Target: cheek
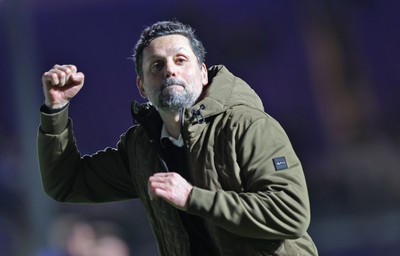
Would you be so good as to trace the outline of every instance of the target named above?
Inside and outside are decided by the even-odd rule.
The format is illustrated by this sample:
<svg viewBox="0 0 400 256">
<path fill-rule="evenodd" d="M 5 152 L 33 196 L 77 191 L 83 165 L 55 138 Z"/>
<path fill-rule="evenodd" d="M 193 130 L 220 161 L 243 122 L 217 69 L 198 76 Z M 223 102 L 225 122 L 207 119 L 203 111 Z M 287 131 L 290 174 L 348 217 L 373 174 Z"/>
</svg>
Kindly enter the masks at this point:
<svg viewBox="0 0 400 256">
<path fill-rule="evenodd" d="M 153 73 L 148 70 L 147 69 L 144 73 L 144 81 L 148 83 L 149 84 L 153 84 L 158 81 L 163 79 L 163 75 L 160 73 Z"/>
<path fill-rule="evenodd" d="M 162 82 L 162 80 L 154 78 L 155 77 L 146 77 L 144 81 L 144 86 L 146 90 L 154 90 L 161 86 Z"/>
<path fill-rule="evenodd" d="M 202 82 L 202 77 L 201 72 L 193 69 L 188 72 L 187 71 L 186 81 L 192 85 L 197 84 Z"/>
</svg>

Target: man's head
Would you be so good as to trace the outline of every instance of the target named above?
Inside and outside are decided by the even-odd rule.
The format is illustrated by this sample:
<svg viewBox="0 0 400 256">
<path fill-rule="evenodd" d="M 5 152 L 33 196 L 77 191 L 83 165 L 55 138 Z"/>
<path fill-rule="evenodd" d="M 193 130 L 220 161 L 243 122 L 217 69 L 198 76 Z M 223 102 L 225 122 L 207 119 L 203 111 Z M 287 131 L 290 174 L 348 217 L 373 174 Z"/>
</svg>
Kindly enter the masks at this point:
<svg viewBox="0 0 400 256">
<path fill-rule="evenodd" d="M 138 73 L 137 84 L 141 95 L 146 98 L 160 111 L 167 113 L 175 113 L 180 109 L 190 107 L 196 102 L 200 95 L 204 86 L 208 83 L 207 71 L 204 61 L 204 49 L 200 41 L 195 38 L 191 28 L 178 22 L 159 22 L 145 29 L 135 49 L 135 59 Z"/>
<path fill-rule="evenodd" d="M 160 21 L 162 22 L 157 22 L 150 26 L 144 29 L 134 49 L 134 53 L 133 55 L 136 67 L 137 76 L 141 79 L 143 79 L 143 66 L 142 68 L 143 60 L 143 49 L 149 45 L 151 41 L 158 37 L 162 36 L 171 35 L 176 35 L 176 34 L 184 36 L 189 40 L 192 50 L 196 56 L 199 64 L 205 63 L 205 56 L 206 52 L 204 47 L 201 41 L 199 41 L 194 33 L 194 30 L 188 25 L 183 24 L 177 21 Z"/>
</svg>

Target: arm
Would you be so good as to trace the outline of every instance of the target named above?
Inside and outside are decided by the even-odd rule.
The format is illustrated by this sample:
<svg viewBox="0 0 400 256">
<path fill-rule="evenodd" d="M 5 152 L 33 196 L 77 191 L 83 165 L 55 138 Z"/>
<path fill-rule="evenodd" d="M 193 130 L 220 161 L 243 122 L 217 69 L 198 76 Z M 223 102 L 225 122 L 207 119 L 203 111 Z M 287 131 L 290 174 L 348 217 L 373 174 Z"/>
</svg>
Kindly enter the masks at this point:
<svg viewBox="0 0 400 256">
<path fill-rule="evenodd" d="M 42 78 L 45 95 L 45 103 L 48 109 L 62 108 L 52 114 L 41 112 L 41 125 L 38 132 L 38 154 L 43 186 L 47 194 L 56 200 L 66 202 L 99 202 L 121 200 L 135 197 L 135 193 L 128 168 L 125 145 L 125 136 L 122 137 L 116 149 L 108 148 L 93 155 L 81 157 L 76 145 L 72 129 L 72 122 L 68 117 L 68 101 L 83 87 L 83 73 L 77 74 L 76 67 L 70 65 L 66 66 L 60 66 L 56 65 L 53 69 L 45 73 Z"/>
<path fill-rule="evenodd" d="M 271 118 L 267 117 L 259 119 L 251 124 L 242 134 L 235 135 L 236 145 L 236 161 L 239 167 L 239 175 L 230 175 L 233 177 L 238 176 L 244 188 L 244 192 L 224 191 L 226 190 L 210 191 L 194 187 L 189 201 L 188 212 L 201 216 L 211 223 L 237 235 L 251 238 L 266 239 L 292 239 L 300 237 L 305 233 L 309 223 L 309 204 L 306 184 L 300 163 L 285 133 L 278 123 Z M 273 159 L 281 156 L 285 157 L 288 164 L 288 169 L 276 171 L 274 166 Z"/>
</svg>

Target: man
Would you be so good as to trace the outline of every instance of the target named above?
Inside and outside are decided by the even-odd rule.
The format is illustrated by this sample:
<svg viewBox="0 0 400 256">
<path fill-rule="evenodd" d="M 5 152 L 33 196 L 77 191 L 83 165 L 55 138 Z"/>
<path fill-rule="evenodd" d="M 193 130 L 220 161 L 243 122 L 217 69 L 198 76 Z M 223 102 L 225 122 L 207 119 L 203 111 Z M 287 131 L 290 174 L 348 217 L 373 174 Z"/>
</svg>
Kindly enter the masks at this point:
<svg viewBox="0 0 400 256">
<path fill-rule="evenodd" d="M 261 100 L 245 82 L 231 74 L 224 66 L 214 66 L 207 69 L 205 63 L 205 50 L 191 28 L 176 21 L 156 22 L 144 30 L 135 48 L 134 56 L 137 74 L 137 85 L 141 95 L 150 101 L 146 104 L 132 103 L 132 115 L 138 123 L 123 134 L 116 148 L 107 148 L 92 155 L 80 157 L 72 131 L 72 123 L 68 116 L 68 103 L 83 86 L 85 76 L 72 65 L 56 65 L 42 76 L 45 102 L 41 109 L 41 124 L 38 134 L 38 152 L 43 184 L 46 193 L 56 200 L 63 202 L 103 202 L 139 198 L 145 207 L 161 255 L 317 255 L 316 248 L 306 231 L 310 220 L 308 195 L 302 167 L 284 131 L 276 121 L 264 112 Z"/>
</svg>

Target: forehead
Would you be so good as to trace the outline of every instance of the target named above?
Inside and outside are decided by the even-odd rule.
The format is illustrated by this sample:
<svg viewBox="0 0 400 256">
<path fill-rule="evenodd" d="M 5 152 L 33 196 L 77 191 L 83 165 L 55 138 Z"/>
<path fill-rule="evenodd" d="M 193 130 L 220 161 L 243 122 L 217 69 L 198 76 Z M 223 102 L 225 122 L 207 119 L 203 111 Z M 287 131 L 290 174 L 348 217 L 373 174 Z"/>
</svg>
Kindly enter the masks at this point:
<svg viewBox="0 0 400 256">
<path fill-rule="evenodd" d="M 158 37 L 152 40 L 151 42 L 148 46 L 144 48 L 143 53 L 143 59 L 145 60 L 155 55 L 164 55 L 173 54 L 181 50 L 185 51 L 189 51 L 194 54 L 191 48 L 189 41 L 185 36 L 179 35 L 168 35 L 164 36 Z"/>
</svg>

